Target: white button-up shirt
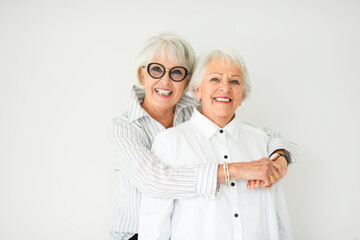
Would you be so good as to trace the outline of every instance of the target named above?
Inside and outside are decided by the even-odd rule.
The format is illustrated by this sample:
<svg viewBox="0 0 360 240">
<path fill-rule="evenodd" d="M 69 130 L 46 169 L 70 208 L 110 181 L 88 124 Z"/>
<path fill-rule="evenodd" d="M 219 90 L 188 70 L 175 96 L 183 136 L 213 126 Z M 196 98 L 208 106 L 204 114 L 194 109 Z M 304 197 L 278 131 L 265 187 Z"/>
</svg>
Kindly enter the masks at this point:
<svg viewBox="0 0 360 240">
<path fill-rule="evenodd" d="M 153 198 L 145 194 L 142 199 L 140 215 L 139 234 L 139 239 L 146 240 L 168 240 L 171 236 L 171 240 L 187 240 L 196 239 L 217 240 L 221 239 L 266 240 L 291 239 L 290 232 L 290 225 L 282 188 L 280 183 L 274 185 L 269 191 L 262 187 L 257 189 L 247 189 L 247 181 L 237 179 L 232 181 L 227 185 L 221 185 L 220 191 L 215 199 L 200 197 L 189 199 L 163 198 Z M 152 149 L 153 153 L 166 164 L 175 167 L 197 163 L 212 162 L 221 163 L 226 162 L 248 162 L 268 156 L 268 135 L 261 130 L 241 122 L 236 118 L 222 129 L 197 111 L 194 111 L 191 120 L 176 127 L 165 131 L 156 136 Z"/>
<path fill-rule="evenodd" d="M 138 232 L 138 223 L 141 198 L 143 193 L 156 197 L 191 198 L 195 196 L 202 196 L 208 198 L 214 198 L 216 192 L 217 170 L 217 163 L 204 161 L 200 163 L 172 168 L 165 165 L 155 156 L 151 153 L 151 149 L 155 136 L 166 129 L 149 115 L 141 106 L 145 96 L 144 90 L 134 86 L 131 96 L 129 110 L 119 117 L 114 119 L 111 131 L 115 145 L 119 151 L 119 164 L 117 167 L 119 170 L 119 196 L 114 225 L 110 234 L 110 240 L 127 240 Z M 276 132 L 265 129 L 270 139 L 268 146 L 268 152 L 271 153 L 278 149 L 286 149 L 291 162 L 296 162 L 296 145 L 288 141 Z M 193 112 L 194 100 L 188 96 L 184 95 L 179 100 L 174 109 L 174 127 L 189 120 Z"/>
</svg>

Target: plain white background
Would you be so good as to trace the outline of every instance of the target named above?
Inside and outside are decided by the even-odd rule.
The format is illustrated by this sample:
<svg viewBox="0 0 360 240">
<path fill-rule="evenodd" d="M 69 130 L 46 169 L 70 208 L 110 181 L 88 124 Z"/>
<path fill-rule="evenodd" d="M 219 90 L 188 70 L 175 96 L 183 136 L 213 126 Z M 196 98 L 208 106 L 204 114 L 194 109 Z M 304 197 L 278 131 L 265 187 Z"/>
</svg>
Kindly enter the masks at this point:
<svg viewBox="0 0 360 240">
<path fill-rule="evenodd" d="M 360 163 L 359 159 L 360 111 L 360 5 L 359 1 L 342 0 L 334 1 L 267 1 L 263 0 L 241 1 L 30 1 L 9 1 L 0 0 L 0 239 L 9 240 L 32 239 L 108 239 L 108 233 L 113 223 L 118 192 L 116 151 L 109 136 L 110 121 L 128 108 L 130 89 L 134 81 L 133 65 L 142 45 L 147 38 L 164 31 L 171 31 L 187 39 L 198 53 L 221 47 L 232 47 L 242 53 L 250 71 L 253 88 L 252 96 L 238 110 L 242 118 L 258 126 L 265 126 L 281 132 L 287 138 L 299 144 L 299 161 L 292 166 L 283 182 L 292 222 L 294 239 L 360 239 Z"/>
</svg>

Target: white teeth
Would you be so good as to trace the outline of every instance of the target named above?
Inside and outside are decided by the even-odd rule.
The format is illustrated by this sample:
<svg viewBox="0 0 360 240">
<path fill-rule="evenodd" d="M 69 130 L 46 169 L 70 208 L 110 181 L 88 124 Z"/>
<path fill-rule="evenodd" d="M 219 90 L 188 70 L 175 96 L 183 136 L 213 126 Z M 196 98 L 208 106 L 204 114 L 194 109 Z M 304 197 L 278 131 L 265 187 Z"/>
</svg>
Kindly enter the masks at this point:
<svg viewBox="0 0 360 240">
<path fill-rule="evenodd" d="M 169 96 L 172 92 L 173 91 L 167 90 L 157 89 L 156 87 L 155 91 L 159 94 L 165 96 Z"/>
<path fill-rule="evenodd" d="M 232 100 L 228 98 L 214 98 L 215 100 L 225 102 L 229 102 Z"/>
</svg>

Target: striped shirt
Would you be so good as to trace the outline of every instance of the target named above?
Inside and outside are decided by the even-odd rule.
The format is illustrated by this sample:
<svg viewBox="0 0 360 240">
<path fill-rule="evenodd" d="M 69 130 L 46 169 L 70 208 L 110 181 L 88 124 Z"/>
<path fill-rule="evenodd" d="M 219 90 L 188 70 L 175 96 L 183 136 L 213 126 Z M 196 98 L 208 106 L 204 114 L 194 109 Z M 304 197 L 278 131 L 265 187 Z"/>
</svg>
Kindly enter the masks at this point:
<svg viewBox="0 0 360 240">
<path fill-rule="evenodd" d="M 127 240 L 137 232 L 141 197 L 143 192 L 152 197 L 192 198 L 190 197 L 201 196 L 207 198 L 212 198 L 215 196 L 217 187 L 217 174 L 218 164 L 213 162 L 205 162 L 198 164 L 179 167 L 170 167 L 163 165 L 163 163 L 151 153 L 152 144 L 156 135 L 166 129 L 149 115 L 141 106 L 145 96 L 144 90 L 134 86 L 132 91 L 129 111 L 125 112 L 122 116 L 113 120 L 112 130 L 112 134 L 115 145 L 119 150 L 120 186 L 120 192 L 119 205 L 117 209 L 115 223 L 110 234 L 110 240 Z M 291 162 L 295 162 L 296 158 L 296 145 L 282 138 L 280 135 L 269 130 L 265 130 L 269 135 L 268 153 L 271 153 L 278 149 L 286 149 L 289 158 Z M 190 119 L 193 111 L 193 107 L 196 105 L 191 97 L 183 95 L 175 106 L 174 113 L 174 120 L 173 125 L 176 126 Z"/>
</svg>

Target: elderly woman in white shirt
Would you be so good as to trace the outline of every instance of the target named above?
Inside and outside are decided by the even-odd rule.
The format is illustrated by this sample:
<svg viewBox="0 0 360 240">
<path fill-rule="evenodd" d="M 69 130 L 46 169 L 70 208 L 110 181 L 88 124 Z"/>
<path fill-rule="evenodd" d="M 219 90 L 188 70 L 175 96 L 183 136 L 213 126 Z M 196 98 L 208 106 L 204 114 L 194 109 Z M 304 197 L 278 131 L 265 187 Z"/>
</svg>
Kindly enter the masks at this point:
<svg viewBox="0 0 360 240">
<path fill-rule="evenodd" d="M 241 122 L 235 111 L 249 94 L 250 85 L 246 68 L 240 56 L 233 50 L 216 50 L 206 55 L 200 59 L 189 88 L 201 102 L 201 111 L 195 110 L 190 120 L 173 128 L 158 134 L 152 146 L 152 151 L 163 163 L 172 167 L 180 167 L 207 162 L 213 162 L 219 164 L 224 164 L 224 177 L 226 184 L 221 186 L 216 198 L 197 197 L 192 199 L 162 198 L 154 198 L 144 195 L 142 200 L 139 231 L 139 239 L 154 240 L 181 240 L 204 239 L 208 240 L 229 239 L 265 239 L 270 240 L 291 239 L 289 223 L 285 201 L 280 184 L 276 184 L 270 189 L 263 188 L 251 189 L 247 188 L 247 182 L 253 174 L 251 169 L 255 159 L 267 158 L 269 154 L 267 146 L 269 142 L 269 136 L 262 130 Z M 228 165 L 237 162 L 240 179 L 230 179 Z"/>
<path fill-rule="evenodd" d="M 195 104 L 192 98 L 184 94 L 191 77 L 195 58 L 195 53 L 189 44 L 179 37 L 168 34 L 163 34 L 152 38 L 148 41 L 140 55 L 137 67 L 138 86 L 133 88 L 129 110 L 120 117 L 114 119 L 112 131 L 114 142 L 120 153 L 119 159 L 120 189 L 119 205 L 117 209 L 115 223 L 110 235 L 113 240 L 137 238 L 140 203 L 143 193 L 153 197 L 168 197 L 181 199 L 199 197 L 213 198 L 217 192 L 219 184 L 224 183 L 223 163 L 209 161 L 205 158 L 194 162 L 190 165 L 175 167 L 169 167 L 165 165 L 155 156 L 150 151 L 155 136 L 166 129 L 176 126 L 190 119 Z M 248 188 L 256 188 L 262 183 L 268 187 L 275 183 L 285 175 L 287 170 L 287 161 L 292 162 L 296 157 L 296 148 L 292 143 L 285 140 L 279 134 L 269 134 L 270 141 L 267 146 L 268 155 L 251 159 L 256 160 L 249 167 L 248 175 L 244 177 L 240 162 L 235 162 L 228 165 L 229 179 L 244 178 L 249 179 Z M 275 161 L 263 157 L 268 157 L 275 152 L 286 154 Z"/>
</svg>

